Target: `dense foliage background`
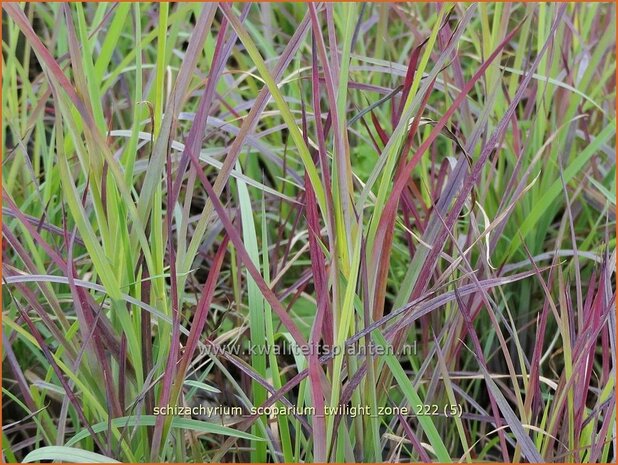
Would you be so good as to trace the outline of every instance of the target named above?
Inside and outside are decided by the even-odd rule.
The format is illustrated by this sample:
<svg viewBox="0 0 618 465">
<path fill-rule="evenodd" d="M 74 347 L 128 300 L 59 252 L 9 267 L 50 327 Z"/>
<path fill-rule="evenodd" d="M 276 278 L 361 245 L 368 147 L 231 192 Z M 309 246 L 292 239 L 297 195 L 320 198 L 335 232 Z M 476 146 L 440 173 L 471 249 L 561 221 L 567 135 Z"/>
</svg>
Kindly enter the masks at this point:
<svg viewBox="0 0 618 465">
<path fill-rule="evenodd" d="M 318 461 L 510 461 L 605 462 L 615 460 L 615 261 L 615 4 L 473 4 L 403 3 L 391 4 L 3 3 L 2 82 L 3 459 L 7 461 Z M 237 406 L 243 414 L 154 415 L 165 406 Z M 318 414 L 339 407 L 367 407 L 369 414 Z M 296 407 L 280 415 L 252 414 L 259 406 Z M 314 348 L 305 354 L 292 351 L 294 347 Z"/>
</svg>

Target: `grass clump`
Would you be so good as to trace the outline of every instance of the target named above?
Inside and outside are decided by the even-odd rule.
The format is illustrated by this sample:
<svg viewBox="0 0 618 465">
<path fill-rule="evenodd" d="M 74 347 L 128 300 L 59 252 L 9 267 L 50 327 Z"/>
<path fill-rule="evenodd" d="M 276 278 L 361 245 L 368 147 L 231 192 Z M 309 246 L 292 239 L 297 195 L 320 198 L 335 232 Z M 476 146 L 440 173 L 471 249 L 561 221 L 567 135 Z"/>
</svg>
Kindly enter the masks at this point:
<svg viewBox="0 0 618 465">
<path fill-rule="evenodd" d="M 615 459 L 615 6 L 611 4 L 387 4 L 3 3 L 2 111 L 3 283 L 3 457 L 6 461 L 179 462 L 234 461 L 256 462 L 509 461 L 606 462 Z"/>
</svg>

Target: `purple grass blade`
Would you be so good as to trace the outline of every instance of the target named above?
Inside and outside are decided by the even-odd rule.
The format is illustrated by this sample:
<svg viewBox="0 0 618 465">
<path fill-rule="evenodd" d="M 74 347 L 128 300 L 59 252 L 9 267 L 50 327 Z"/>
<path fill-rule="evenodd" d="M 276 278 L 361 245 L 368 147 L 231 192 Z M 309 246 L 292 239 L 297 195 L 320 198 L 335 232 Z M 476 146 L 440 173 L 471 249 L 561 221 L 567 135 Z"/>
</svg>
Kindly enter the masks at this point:
<svg viewBox="0 0 618 465">
<path fill-rule="evenodd" d="M 194 168 L 212 203 L 232 242 L 237 250 L 239 257 L 265 298 L 279 317 L 299 346 L 304 346 L 306 343 L 302 334 L 287 313 L 276 296 L 267 284 L 253 263 L 238 232 L 231 222 L 225 209 L 216 195 L 212 186 L 204 174 L 199 163 L 197 156 L 193 152 L 191 158 Z"/>
</svg>

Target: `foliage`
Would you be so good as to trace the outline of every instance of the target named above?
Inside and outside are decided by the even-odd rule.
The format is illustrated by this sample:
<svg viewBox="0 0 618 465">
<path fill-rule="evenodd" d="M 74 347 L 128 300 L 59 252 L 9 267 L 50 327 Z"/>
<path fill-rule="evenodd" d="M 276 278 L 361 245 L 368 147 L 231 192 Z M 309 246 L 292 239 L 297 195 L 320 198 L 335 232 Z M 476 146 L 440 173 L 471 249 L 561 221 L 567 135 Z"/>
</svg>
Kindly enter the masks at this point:
<svg viewBox="0 0 618 465">
<path fill-rule="evenodd" d="M 3 3 L 2 164 L 3 229 L 3 454 L 5 460 L 242 462 L 521 461 L 604 462 L 614 460 L 615 407 L 615 8 L 614 4 L 233 3 Z M 155 415 L 157 408 L 199 405 L 240 405 L 242 416 Z M 366 407 L 369 414 L 319 414 L 327 409 Z M 295 407 L 275 416 L 254 407 Z"/>
</svg>

